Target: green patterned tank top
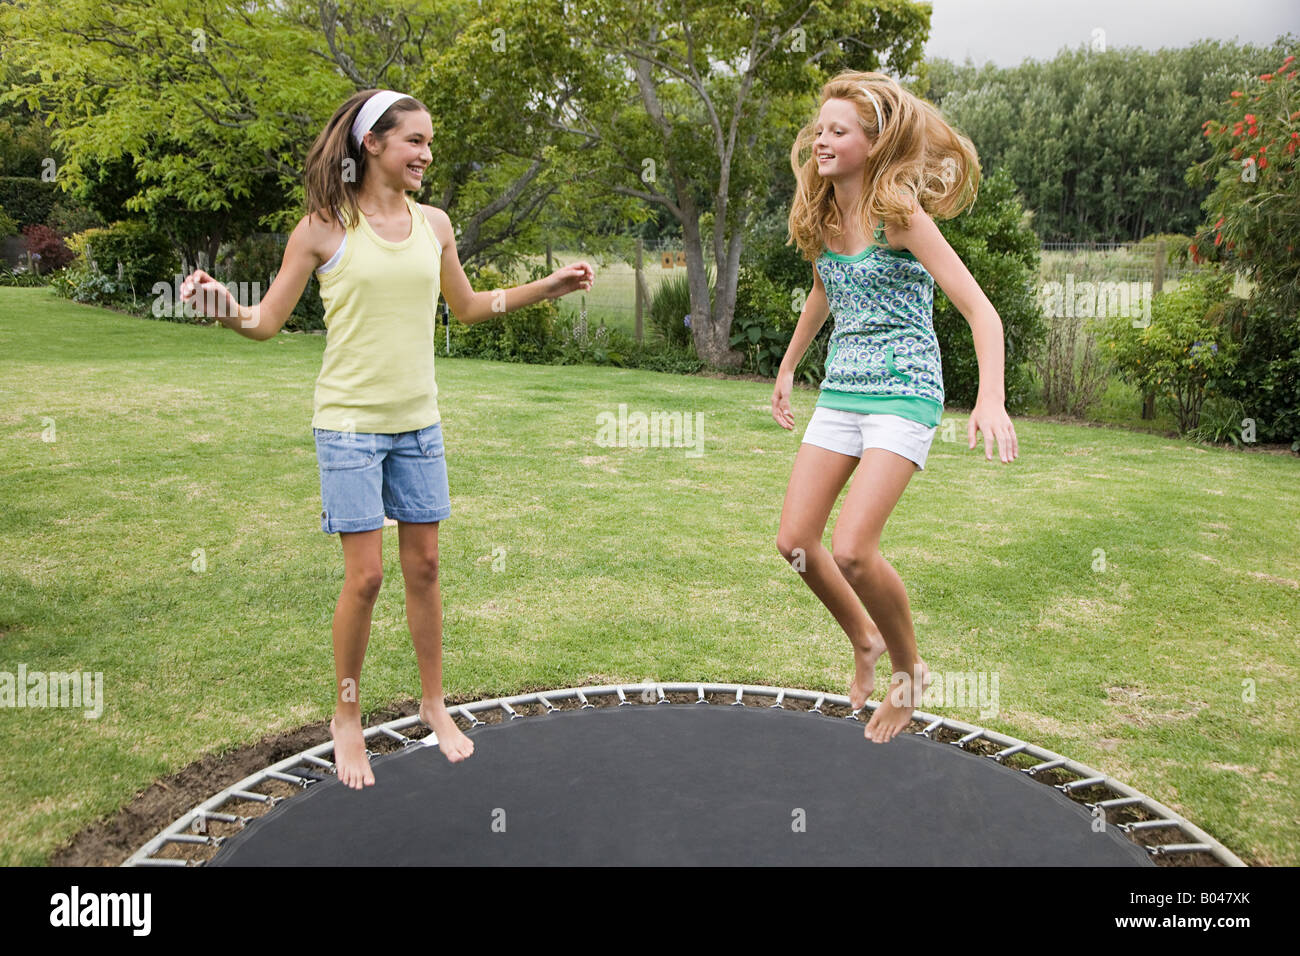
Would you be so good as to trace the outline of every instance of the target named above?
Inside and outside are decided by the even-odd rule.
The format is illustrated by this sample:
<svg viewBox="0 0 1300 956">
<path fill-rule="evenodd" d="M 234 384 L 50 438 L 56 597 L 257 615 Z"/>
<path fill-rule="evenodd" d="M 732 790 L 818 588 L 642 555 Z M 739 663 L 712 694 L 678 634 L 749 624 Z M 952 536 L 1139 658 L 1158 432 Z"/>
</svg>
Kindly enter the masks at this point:
<svg viewBox="0 0 1300 956">
<path fill-rule="evenodd" d="M 876 244 L 852 257 L 824 251 L 815 262 L 835 321 L 817 405 L 852 412 L 893 414 L 934 427 L 942 418 L 944 395 L 940 352 L 932 321 L 934 280 L 911 252 L 889 249 L 882 225 L 875 230 Z"/>
</svg>

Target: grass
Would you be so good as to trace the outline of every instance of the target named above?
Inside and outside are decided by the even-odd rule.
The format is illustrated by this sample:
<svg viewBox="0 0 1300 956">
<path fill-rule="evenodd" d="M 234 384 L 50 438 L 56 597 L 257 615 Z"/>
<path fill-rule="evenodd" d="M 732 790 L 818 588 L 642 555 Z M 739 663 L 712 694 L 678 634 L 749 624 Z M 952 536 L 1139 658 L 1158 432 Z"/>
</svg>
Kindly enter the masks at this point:
<svg viewBox="0 0 1300 956">
<path fill-rule="evenodd" d="M 0 864 L 39 864 L 79 829 L 121 807 L 150 782 L 195 760 L 328 715 L 331 705 L 330 623 L 343 572 L 338 539 L 321 533 L 318 477 L 309 422 L 324 337 L 294 334 L 257 344 L 224 329 L 141 320 L 63 301 L 44 288 L 0 290 L 0 671 L 102 671 L 107 705 L 97 721 L 68 709 L 0 709 Z M 1300 864 L 1300 760 L 1293 742 L 1300 618 L 1300 495 L 1295 458 L 1216 449 L 1146 433 L 1018 419 L 1021 459 L 1007 467 L 965 447 L 965 416 L 950 415 L 957 441 L 938 440 L 886 526 L 882 549 L 907 584 L 921 650 L 934 670 L 997 673 L 1000 711 L 982 719 L 976 706 L 929 709 L 1033 740 L 1098 768 L 1175 808 L 1252 864 Z M 592 367 L 538 367 L 439 358 L 437 366 L 454 513 L 440 533 L 448 694 L 487 696 L 595 681 L 712 679 L 844 691 L 852 670 L 848 644 L 828 613 L 777 554 L 775 541 L 785 486 L 816 392 L 798 391 L 793 434 L 770 419 L 770 384 Z M 361 694 L 365 710 L 418 694 L 418 677 L 406 627 L 395 531 L 391 528 Z M 598 446 L 597 415 L 622 403 L 634 410 L 705 413 L 705 453 L 696 459 L 681 449 Z"/>
</svg>

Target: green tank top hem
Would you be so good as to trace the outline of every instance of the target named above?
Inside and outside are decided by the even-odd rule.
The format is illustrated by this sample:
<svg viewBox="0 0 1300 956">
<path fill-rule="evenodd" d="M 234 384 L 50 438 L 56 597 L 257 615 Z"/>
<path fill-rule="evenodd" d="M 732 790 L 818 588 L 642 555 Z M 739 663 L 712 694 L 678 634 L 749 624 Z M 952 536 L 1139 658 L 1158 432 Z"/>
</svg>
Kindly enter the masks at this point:
<svg viewBox="0 0 1300 956">
<path fill-rule="evenodd" d="M 943 406 L 932 400 L 917 396 L 885 396 L 843 392 L 827 389 L 822 389 L 816 406 L 863 414 L 892 414 L 929 426 L 937 426 L 942 418 Z"/>
</svg>

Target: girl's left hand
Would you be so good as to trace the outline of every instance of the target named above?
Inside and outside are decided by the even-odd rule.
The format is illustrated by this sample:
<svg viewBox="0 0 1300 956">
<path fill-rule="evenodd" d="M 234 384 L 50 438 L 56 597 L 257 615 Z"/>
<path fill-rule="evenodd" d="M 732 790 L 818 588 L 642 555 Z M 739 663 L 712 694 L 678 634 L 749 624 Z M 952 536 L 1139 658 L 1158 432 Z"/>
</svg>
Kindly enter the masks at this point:
<svg viewBox="0 0 1300 956">
<path fill-rule="evenodd" d="M 594 275 L 594 271 L 588 263 L 581 261 L 564 267 L 555 271 L 547 278 L 550 285 L 548 298 L 556 298 L 578 290 L 589 290 L 592 286 Z"/>
<path fill-rule="evenodd" d="M 976 432 L 983 432 L 986 460 L 992 460 L 992 441 L 996 437 L 1001 461 L 1006 464 L 1018 457 L 1018 443 L 1012 423 L 1002 404 L 995 401 L 977 401 L 968 421 L 968 437 L 970 450 L 976 448 Z"/>
</svg>

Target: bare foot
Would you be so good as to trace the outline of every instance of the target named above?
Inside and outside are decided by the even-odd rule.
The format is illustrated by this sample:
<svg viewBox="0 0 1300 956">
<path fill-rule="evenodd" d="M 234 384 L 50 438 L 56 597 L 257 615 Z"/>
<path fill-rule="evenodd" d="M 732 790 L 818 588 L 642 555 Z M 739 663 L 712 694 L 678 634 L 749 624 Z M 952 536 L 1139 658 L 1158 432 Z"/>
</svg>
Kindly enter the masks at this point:
<svg viewBox="0 0 1300 956">
<path fill-rule="evenodd" d="M 374 785 L 375 779 L 366 753 L 363 734 L 359 714 L 353 719 L 344 719 L 336 725 L 336 717 L 330 720 L 330 732 L 335 741 L 334 752 L 337 776 L 347 786 L 356 789 Z"/>
<path fill-rule="evenodd" d="M 874 673 L 877 660 L 886 649 L 883 638 L 878 629 L 868 633 L 866 643 L 863 647 L 854 646 L 855 675 L 850 684 L 849 695 L 852 711 L 860 711 L 874 692 Z"/>
<path fill-rule="evenodd" d="M 474 744 L 457 726 L 441 701 L 428 704 L 422 701 L 419 710 L 419 718 L 425 725 L 430 727 L 437 739 L 439 747 L 450 762 L 455 763 L 468 758 L 474 752 Z"/>
<path fill-rule="evenodd" d="M 865 738 L 878 743 L 888 742 L 909 724 L 913 713 L 924 692 L 933 683 L 928 666 L 918 658 L 918 669 L 920 673 L 920 689 L 918 690 L 914 676 L 903 673 L 894 675 L 884 701 L 875 710 L 864 731 Z"/>
</svg>

